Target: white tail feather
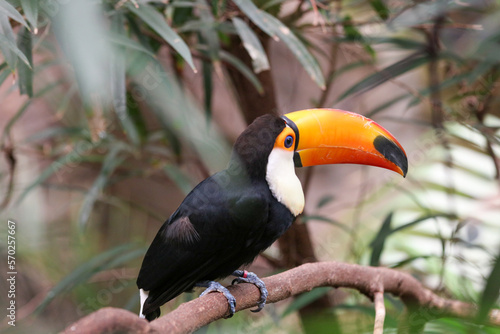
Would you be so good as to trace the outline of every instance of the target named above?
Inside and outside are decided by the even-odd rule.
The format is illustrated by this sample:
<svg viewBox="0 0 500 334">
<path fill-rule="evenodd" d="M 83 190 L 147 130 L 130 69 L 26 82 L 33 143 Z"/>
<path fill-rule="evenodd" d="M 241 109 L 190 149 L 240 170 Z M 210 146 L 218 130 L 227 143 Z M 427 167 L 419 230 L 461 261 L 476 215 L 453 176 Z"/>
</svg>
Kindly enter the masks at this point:
<svg viewBox="0 0 500 334">
<path fill-rule="evenodd" d="M 141 288 L 139 292 L 140 294 L 140 308 L 139 317 L 141 318 L 145 318 L 145 314 L 144 316 L 143 311 L 144 304 L 147 298 L 148 298 L 149 292 L 142 289 Z"/>
</svg>

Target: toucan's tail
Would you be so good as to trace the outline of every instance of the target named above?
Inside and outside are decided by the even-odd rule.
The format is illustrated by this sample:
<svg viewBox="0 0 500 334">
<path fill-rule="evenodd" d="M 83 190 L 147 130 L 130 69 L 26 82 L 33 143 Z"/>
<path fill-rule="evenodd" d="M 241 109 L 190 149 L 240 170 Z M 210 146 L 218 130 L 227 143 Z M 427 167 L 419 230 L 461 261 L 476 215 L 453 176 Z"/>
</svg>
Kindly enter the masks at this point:
<svg viewBox="0 0 500 334">
<path fill-rule="evenodd" d="M 144 316 L 146 320 L 151 321 L 159 317 L 161 312 L 160 313 L 160 308 L 157 308 L 157 309 L 145 315 Z"/>
<path fill-rule="evenodd" d="M 144 314 L 143 311 L 146 301 L 147 300 L 149 295 L 149 291 L 145 291 L 142 289 L 140 289 L 140 308 L 139 317 L 147 319 L 149 321 L 151 321 L 159 317 L 161 313 L 159 308 L 157 308 Z"/>
</svg>

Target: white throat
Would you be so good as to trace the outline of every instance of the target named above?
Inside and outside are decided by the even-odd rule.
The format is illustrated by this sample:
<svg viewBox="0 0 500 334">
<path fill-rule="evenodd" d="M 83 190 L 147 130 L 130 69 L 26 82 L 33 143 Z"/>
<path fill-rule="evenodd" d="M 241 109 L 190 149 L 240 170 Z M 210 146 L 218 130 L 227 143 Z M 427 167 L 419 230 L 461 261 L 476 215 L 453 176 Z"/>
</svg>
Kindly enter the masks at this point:
<svg viewBox="0 0 500 334">
<path fill-rule="evenodd" d="M 291 211 L 294 217 L 303 212 L 305 201 L 301 184 L 295 173 L 293 158 L 293 152 L 278 148 L 274 148 L 271 152 L 268 159 L 266 174 L 266 180 L 274 197 Z"/>
</svg>

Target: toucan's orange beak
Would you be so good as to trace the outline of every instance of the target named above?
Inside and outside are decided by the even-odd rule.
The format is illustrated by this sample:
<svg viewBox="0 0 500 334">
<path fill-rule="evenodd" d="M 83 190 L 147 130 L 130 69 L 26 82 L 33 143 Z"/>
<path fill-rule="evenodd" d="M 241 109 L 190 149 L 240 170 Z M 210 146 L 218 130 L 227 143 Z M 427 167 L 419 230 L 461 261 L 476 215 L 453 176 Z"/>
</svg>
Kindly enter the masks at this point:
<svg viewBox="0 0 500 334">
<path fill-rule="evenodd" d="M 361 115 L 346 111 L 331 109 L 308 109 L 289 113 L 283 116 L 288 125 L 294 130 L 296 135 L 294 160 L 297 167 L 303 167 L 315 165 L 349 163 L 369 165 L 385 168 L 406 176 L 408 168 L 408 161 L 404 150 L 395 138 L 385 129 L 373 121 Z"/>
</svg>

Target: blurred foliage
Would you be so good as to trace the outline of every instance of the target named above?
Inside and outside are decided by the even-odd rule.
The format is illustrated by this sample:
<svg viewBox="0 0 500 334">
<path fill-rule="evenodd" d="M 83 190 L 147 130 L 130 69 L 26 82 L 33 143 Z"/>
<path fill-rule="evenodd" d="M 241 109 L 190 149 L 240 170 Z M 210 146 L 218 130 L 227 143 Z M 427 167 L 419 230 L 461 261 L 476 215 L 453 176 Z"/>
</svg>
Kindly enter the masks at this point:
<svg viewBox="0 0 500 334">
<path fill-rule="evenodd" d="M 480 311 L 478 324 L 459 319 L 426 319 L 425 333 L 492 333 L 500 330 L 480 324 L 490 307 L 499 307 L 500 220 L 499 165 L 500 124 L 499 75 L 500 6 L 492 1 L 260 1 L 151 1 L 129 0 L 75 1 L 0 0 L 0 85 L 5 88 L 3 94 L 21 94 L 18 110 L 2 110 L 5 123 L 0 141 L 3 157 L 1 209 L 4 220 L 32 213 L 31 219 L 64 205 L 67 214 L 35 226 L 21 226 L 21 232 L 35 237 L 19 245 L 18 261 L 29 281 L 42 282 L 26 290 L 25 307 L 18 312 L 18 332 L 36 323 L 49 331 L 59 330 L 69 322 L 99 308 L 110 305 L 138 311 L 135 276 L 146 246 L 165 217 L 155 206 L 139 204 L 117 191 L 137 180 L 177 186 L 183 195 L 202 179 L 226 165 L 231 144 L 212 118 L 215 80 L 222 80 L 230 92 L 239 84 L 229 79 L 227 68 L 238 70 L 259 93 L 266 93 L 258 73 L 274 69 L 269 44 L 280 43 L 297 62 L 317 88 L 318 96 L 309 96 L 311 106 L 332 107 L 367 94 L 380 95 L 361 113 L 418 129 L 418 136 L 405 138 L 411 168 L 406 181 L 385 178 L 380 185 L 363 193 L 360 199 L 333 216 L 337 198 L 327 193 L 301 221 L 328 224 L 336 241 L 335 254 L 326 250 L 321 258 L 347 260 L 366 265 L 382 265 L 409 271 L 442 296 L 478 303 Z M 207 332 L 301 332 L 299 322 L 314 322 L 314 332 L 370 333 L 375 315 L 371 303 L 358 293 L 346 291 L 333 309 L 299 320 L 297 311 L 325 294 L 332 294 L 332 289 L 320 288 L 298 298 L 285 307 L 270 305 L 260 318 L 243 311 L 230 320 L 211 325 Z M 14 130 L 23 128 L 27 113 L 35 114 L 41 106 L 49 111 L 42 129 L 16 136 Z M 404 308 L 398 300 L 387 296 L 386 332 L 396 332 Z M 45 200 L 45 210 L 32 203 L 40 190 L 65 196 L 65 204 Z M 250 63 L 232 55 L 231 43 L 241 43 L 248 53 Z M 201 79 L 202 97 L 188 83 L 192 74 Z M 167 306 L 165 311 L 194 296 L 185 294 Z M 349 86 L 344 78 L 361 73 L 365 76 Z M 165 205 L 171 198 L 154 198 Z"/>
</svg>

